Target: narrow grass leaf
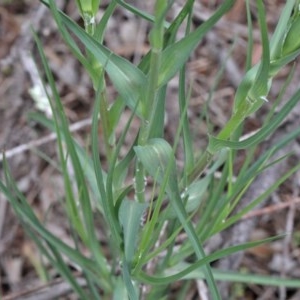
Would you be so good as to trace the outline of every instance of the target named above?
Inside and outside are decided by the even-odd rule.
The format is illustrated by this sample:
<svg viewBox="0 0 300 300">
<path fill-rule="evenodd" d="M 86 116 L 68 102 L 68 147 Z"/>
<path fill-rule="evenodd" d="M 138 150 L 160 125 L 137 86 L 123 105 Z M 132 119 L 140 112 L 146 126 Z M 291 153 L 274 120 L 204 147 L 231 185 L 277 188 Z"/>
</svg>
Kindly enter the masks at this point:
<svg viewBox="0 0 300 300">
<path fill-rule="evenodd" d="M 296 105 L 300 99 L 300 90 L 298 90 L 286 104 L 282 108 L 279 113 L 272 118 L 269 123 L 264 125 L 257 133 L 243 141 L 232 141 L 220 139 L 209 135 L 209 150 L 213 153 L 225 147 L 232 149 L 245 149 L 256 145 L 262 141 L 275 130 Z"/>
<path fill-rule="evenodd" d="M 42 0 L 47 6 L 51 7 L 55 19 L 58 24 L 64 39 L 74 53 L 74 54 L 89 72 L 94 82 L 97 82 L 97 75 L 87 61 L 77 49 L 79 48 L 63 26 L 64 23 L 69 30 L 75 34 L 86 48 L 92 53 L 99 63 L 103 66 L 110 77 L 115 87 L 128 106 L 133 109 L 142 92 L 142 89 L 146 83 L 146 77 L 144 73 L 128 61 L 115 54 L 92 37 L 77 24 L 61 11 L 56 9 L 55 5 L 52 0 L 46 1 L 47 0 Z M 139 113 L 139 109 L 137 109 L 137 113 Z"/>
<path fill-rule="evenodd" d="M 125 138 L 129 130 L 132 121 L 135 115 L 136 110 L 138 106 L 139 102 L 137 102 L 131 113 L 130 117 L 125 126 L 114 150 L 110 161 L 109 168 L 107 173 L 106 188 L 105 186 L 106 192 L 106 197 L 105 201 L 107 204 L 109 221 L 119 247 L 121 248 L 121 243 L 123 243 L 122 236 L 121 238 L 122 232 L 121 226 L 119 222 L 118 212 L 120 205 L 117 205 L 116 200 L 121 201 L 123 200 L 120 196 L 119 192 L 120 186 L 117 186 L 117 193 L 115 193 L 115 188 L 116 188 L 115 184 L 114 177 L 116 171 L 116 167 L 121 148 L 124 144 Z M 94 114 L 95 119 L 97 114 Z"/>
<path fill-rule="evenodd" d="M 284 287 L 294 289 L 300 289 L 300 280 L 297 278 L 293 279 L 276 276 L 271 276 L 255 274 L 245 274 L 238 272 L 232 272 L 227 270 L 225 271 L 213 269 L 213 273 L 216 279 L 220 281 L 228 281 L 237 283 L 239 282 L 247 284 L 254 284 L 268 286 L 280 287 Z M 202 279 L 206 276 L 198 269 L 187 275 L 184 279 Z"/>
<path fill-rule="evenodd" d="M 64 27 L 61 22 L 61 15 L 65 18 L 70 18 L 61 11 L 57 9 L 55 2 L 52 1 L 54 0 L 40 0 L 41 2 L 50 8 L 54 19 L 64 40 L 69 47 L 72 52 L 72 53 L 84 67 L 87 72 L 88 70 L 88 72 L 92 78 L 95 76 L 94 71 L 92 67 L 89 63 L 76 44 L 73 39 Z"/>
<path fill-rule="evenodd" d="M 175 273 L 174 275 L 166 276 L 150 276 L 143 273 L 140 274 L 140 280 L 145 283 L 155 285 L 168 284 L 186 277 L 194 271 L 198 269 L 205 264 L 215 261 L 221 258 L 235 253 L 241 251 L 261 245 L 275 240 L 276 239 L 282 238 L 282 236 L 273 237 L 258 241 L 250 242 L 230 247 L 217 251 L 194 263 L 187 267 L 186 268 L 186 264 L 179 264 L 185 266 L 184 270 L 180 270 L 176 268 L 176 266 L 166 271 L 165 273 Z"/>
<path fill-rule="evenodd" d="M 11 178 L 9 183 L 12 187 L 12 189 L 18 196 L 18 198 L 15 198 L 6 186 L 0 180 L 0 189 L 7 198 L 12 205 L 16 213 L 21 216 L 24 221 L 29 226 L 39 234 L 52 245 L 61 252 L 68 256 L 72 260 L 77 264 L 86 270 L 88 270 L 93 274 L 98 274 L 98 270 L 96 265 L 90 260 L 82 255 L 77 251 L 67 245 L 62 241 L 47 230 L 39 221 L 26 200 L 23 195 L 19 192 L 17 187 Z M 8 173 L 8 167 L 6 163 L 4 168 Z"/>
<path fill-rule="evenodd" d="M 282 50 L 282 43 L 286 34 L 287 28 L 289 27 L 288 24 L 290 21 L 290 17 L 295 6 L 295 0 L 287 0 L 285 5 L 282 11 L 274 33 L 270 41 L 270 56 L 272 61 L 277 59 L 281 56 Z"/>
<path fill-rule="evenodd" d="M 223 230 L 227 228 L 241 219 L 243 215 L 244 215 L 250 211 L 261 202 L 265 199 L 267 199 L 271 194 L 273 192 L 283 183 L 294 173 L 298 171 L 300 167 L 300 164 L 298 164 L 290 170 L 268 188 L 265 192 L 255 199 L 249 204 L 233 216 L 228 219 L 224 222 L 220 224 L 219 228 L 216 229 L 215 232 L 218 232 Z"/>
<path fill-rule="evenodd" d="M 87 297 L 87 295 L 82 287 L 78 284 L 76 279 L 74 275 L 67 264 L 62 258 L 60 254 L 53 245 L 47 242 L 47 248 L 44 242 L 43 244 L 41 237 L 37 235 L 35 231 L 30 228 L 23 220 L 22 215 L 18 215 L 19 219 L 23 224 L 23 227 L 26 233 L 33 240 L 44 257 L 49 261 L 51 265 L 55 267 L 61 275 L 64 278 L 68 281 L 76 293 L 81 297 Z M 52 256 L 50 253 L 51 250 Z"/>
<path fill-rule="evenodd" d="M 65 120 L 62 112 L 63 110 L 60 102 L 60 98 L 57 91 L 53 77 L 40 41 L 34 32 L 34 37 L 45 71 L 47 79 L 51 89 L 51 97 L 49 94 L 46 85 L 44 81 L 42 81 L 44 88 L 45 92 L 47 95 L 52 112 L 53 118 L 54 127 L 57 137 L 58 146 L 58 150 L 64 181 L 66 204 L 66 208 L 68 216 L 81 239 L 86 242 L 86 234 L 83 223 L 81 219 L 81 215 L 78 209 L 76 201 L 76 197 L 73 190 L 72 181 L 71 177 L 69 173 L 67 165 L 68 158 L 68 154 L 63 144 L 63 139 L 65 138 L 62 124 Z M 67 126 L 65 123 L 65 127 Z"/>
<path fill-rule="evenodd" d="M 198 258 L 201 259 L 206 256 L 201 245 L 192 223 L 191 222 L 185 209 L 180 196 L 177 180 L 177 176 L 175 159 L 172 148 L 170 146 L 164 139 L 150 139 L 145 146 L 136 146 L 135 150 L 138 158 L 142 163 L 149 174 L 154 178 L 156 178 L 159 183 L 163 182 L 164 178 L 168 178 L 167 189 L 167 193 L 171 203 L 180 221 L 188 236 Z M 213 277 L 211 273 L 209 265 L 205 265 L 204 268 L 210 290 L 214 299 L 221 299 Z"/>
<path fill-rule="evenodd" d="M 186 200 L 184 204 L 186 212 L 189 213 L 195 212 L 201 204 L 204 197 L 206 195 L 209 184 L 211 182 L 212 176 L 213 175 L 209 175 L 207 176 L 206 176 L 202 179 L 194 182 L 185 189 L 182 193 L 181 197 Z M 172 208 L 168 210 L 166 214 L 166 218 L 171 219 L 176 217 L 177 215 L 173 208 Z"/>
<path fill-rule="evenodd" d="M 128 297 L 127 291 L 124 283 L 121 277 L 117 277 L 116 280 L 115 287 L 113 293 L 113 300 L 127 299 Z"/>
<path fill-rule="evenodd" d="M 260 27 L 262 46 L 262 56 L 260 66 L 253 85 L 249 91 L 248 96 L 253 102 L 251 107 L 247 114 L 248 115 L 253 113 L 261 107 L 266 100 L 261 99 L 262 97 L 266 97 L 269 91 L 270 86 L 269 81 L 270 57 L 270 50 L 268 36 L 268 31 L 267 27 L 265 9 L 262 0 L 258 0 L 257 3 L 258 12 L 258 16 Z M 245 98 L 244 101 L 248 101 Z"/>
<path fill-rule="evenodd" d="M 146 77 L 144 73 L 135 66 L 128 61 L 110 51 L 109 49 L 102 45 L 85 32 L 83 29 L 74 22 L 68 18 L 64 18 L 62 14 L 63 21 L 68 28 L 70 30 L 74 33 L 85 46 L 94 56 L 97 60 L 103 67 L 109 76 L 113 83 L 116 89 L 122 97 L 126 104 L 133 110 L 141 95 L 143 87 L 146 85 Z"/>
<path fill-rule="evenodd" d="M 229 11 L 234 4 L 235 0 L 226 0 L 212 16 L 206 21 L 197 29 L 184 38 L 173 44 L 169 46 L 163 51 L 162 56 L 162 63 L 161 68 L 159 74 L 158 83 L 159 87 L 160 87 L 168 83 L 171 78 L 180 70 L 188 58 L 199 43 L 205 34 L 218 22 L 221 17 Z"/>
<path fill-rule="evenodd" d="M 250 5 L 250 0 L 246 0 L 247 21 L 248 34 L 247 51 L 247 52 L 245 68 L 247 72 L 250 68 L 251 69 L 253 53 L 253 26 Z"/>
<path fill-rule="evenodd" d="M 130 273 L 130 268 L 125 259 L 123 261 L 123 278 L 128 294 L 129 299 L 132 300 L 137 300 L 139 299 L 137 290 L 133 283 L 131 274 Z"/>
<path fill-rule="evenodd" d="M 140 203 L 133 201 L 128 200 L 124 200 L 121 205 L 119 212 L 120 223 L 122 224 L 124 236 L 124 249 L 126 261 L 130 264 L 136 252 L 137 240 L 139 235 L 138 234 L 140 229 L 141 219 L 144 212 L 148 205 L 148 204 L 144 203 Z"/>
<path fill-rule="evenodd" d="M 121 187 L 127 175 L 129 168 L 131 162 L 132 162 L 135 157 L 134 146 L 135 146 L 137 142 L 138 136 L 137 136 L 134 141 L 132 146 L 128 151 L 124 158 L 115 166 L 115 170 L 114 183 L 115 187 L 117 188 Z"/>
<path fill-rule="evenodd" d="M 144 19 L 151 22 L 154 22 L 154 16 L 151 15 L 134 6 L 129 4 L 124 1 L 120 0 L 115 0 L 119 5 L 123 7 L 127 10 L 131 12 L 135 15 Z M 169 23 L 166 23 L 166 27 L 167 25 Z"/>
<path fill-rule="evenodd" d="M 117 6 L 117 4 L 115 1 L 111 1 L 108 6 L 105 10 L 102 16 L 100 21 L 96 25 L 95 32 L 93 36 L 99 43 L 103 44 L 103 42 L 105 30 L 110 19 L 114 11 Z"/>
<path fill-rule="evenodd" d="M 120 246 L 121 242 L 121 231 L 115 221 L 114 214 L 114 205 L 112 199 L 109 199 L 106 189 L 107 178 L 104 177 L 104 173 L 99 157 L 99 152 L 98 129 L 98 118 L 100 110 L 100 106 L 102 87 L 100 81 L 96 94 L 96 100 L 94 106 L 92 121 L 92 130 L 91 134 L 92 140 L 92 152 L 94 172 L 96 178 L 99 195 L 99 203 L 103 208 L 105 218 L 107 222 L 112 233 L 112 238 L 116 245 Z"/>
<path fill-rule="evenodd" d="M 96 199 L 97 208 L 102 212 L 103 210 L 102 203 L 98 201 L 101 201 L 101 197 L 99 197 L 99 191 L 97 186 L 97 182 L 95 174 L 92 160 L 85 149 L 79 145 L 75 140 L 74 142 L 78 157 L 82 166 L 83 166 L 83 170 L 88 182 L 94 197 L 94 199 Z M 29 113 L 28 116 L 31 119 L 39 123 L 54 132 L 55 132 L 55 126 L 54 122 L 43 115 L 39 113 Z M 103 170 L 103 177 L 104 183 L 106 180 L 106 174 Z M 62 138 L 64 139 L 63 135 Z"/>
<path fill-rule="evenodd" d="M 94 257 L 99 268 L 104 275 L 108 275 L 109 271 L 108 271 L 104 257 L 101 253 L 98 240 L 96 237 L 94 222 L 94 216 L 92 208 L 92 205 L 84 174 L 83 168 L 80 162 L 76 149 L 76 145 L 70 132 L 68 123 L 55 83 L 54 79 L 40 42 L 35 34 L 35 40 L 37 44 L 39 52 L 53 96 L 53 101 L 49 98 L 51 107 L 53 111 L 53 115 L 55 119 L 56 132 L 59 137 L 60 159 L 64 166 L 63 173 L 65 179 L 65 185 L 67 189 L 67 194 L 68 198 L 67 204 L 70 203 L 72 210 L 70 215 L 73 219 L 75 228 L 82 230 L 80 238 L 88 246 Z M 62 148 L 62 136 L 64 137 L 67 150 L 67 157 L 70 156 L 75 175 L 75 179 L 78 195 L 75 197 L 72 190 L 71 181 Z M 74 203 L 77 198 L 78 202 Z"/>
</svg>

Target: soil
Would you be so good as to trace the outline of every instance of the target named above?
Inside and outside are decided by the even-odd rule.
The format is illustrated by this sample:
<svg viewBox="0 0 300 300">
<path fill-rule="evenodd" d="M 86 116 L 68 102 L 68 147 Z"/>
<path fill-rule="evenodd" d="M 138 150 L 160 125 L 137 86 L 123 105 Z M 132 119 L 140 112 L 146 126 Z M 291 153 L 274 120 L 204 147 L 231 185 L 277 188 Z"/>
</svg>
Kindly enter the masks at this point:
<svg viewBox="0 0 300 300">
<path fill-rule="evenodd" d="M 93 104 L 93 89 L 88 77 L 62 40 L 48 9 L 37 0 L 0 0 L 0 149 L 5 150 L 11 171 L 20 190 L 35 210 L 40 219 L 46 220 L 48 228 L 64 241 L 71 244 L 70 233 L 59 200 L 64 196 L 63 183 L 58 164 L 55 138 L 50 131 L 36 121 L 33 114 L 42 113 L 49 117 L 51 113 L 47 106 L 38 103 L 35 99 L 43 99 L 45 95 L 38 88 L 41 84 L 39 73 L 44 76 L 31 29 L 36 32 L 42 43 L 57 85 L 68 118 L 73 127 L 75 137 L 83 145 L 88 145 Z M 195 51 L 187 64 L 187 82 L 193 82 L 188 114 L 194 135 L 195 149 L 203 149 L 207 142 L 206 134 L 208 129 L 206 123 L 200 118 L 219 71 L 224 67 L 224 73 L 209 104 L 210 130 L 218 133 L 230 116 L 235 91 L 243 75 L 247 40 L 246 14 L 244 1 L 237 1 L 233 9 L 203 40 Z M 217 267 L 227 270 L 239 270 L 251 273 L 275 275 L 285 277 L 300 278 L 299 254 L 300 232 L 299 206 L 300 196 L 299 174 L 295 173 L 265 201 L 243 220 L 219 237 L 216 245 L 208 243 L 207 251 L 235 244 L 290 232 L 284 238 L 215 263 Z M 3 299 L 77 299 L 68 289 L 64 294 L 54 296 L 46 292 L 41 296 L 37 291 L 49 286 L 57 287 L 64 284 L 54 271 L 48 266 L 53 277 L 50 284 L 44 284 L 37 274 L 34 265 L 39 255 L 33 242 L 28 238 L 4 196 L 0 193 L 0 294 Z M 110 21 L 104 44 L 118 54 L 136 63 L 150 49 L 147 38 L 150 28 L 150 24 L 119 8 Z M 300 290 L 253 285 L 229 284 L 220 284 L 224 299 L 282 299 L 293 300 L 300 299 Z M 293 155 L 270 169 L 256 180 L 242 201 L 244 205 L 259 195 L 299 161 L 300 156 L 299 139 L 280 152 L 280 156 L 292 151 Z M 255 116 L 250 117 L 245 126 L 245 133 L 252 132 L 261 126 L 266 115 L 291 70 L 290 64 L 280 72 L 273 83 L 268 102 Z M 169 83 L 165 132 L 168 140 L 172 141 L 176 133 L 179 111 L 176 101 L 177 83 L 176 78 Z M 300 126 L 300 106 L 298 105 L 276 133 L 262 145 L 261 151 L 268 148 L 287 133 Z M 192 26 L 196 27 L 213 12 L 216 6 L 223 1 L 196 1 Z M 266 6 L 268 28 L 271 34 L 277 23 L 285 0 L 269 0 L 264 2 Z M 255 10 L 255 1 L 251 1 L 254 24 L 254 48 L 253 63 L 259 62 L 262 50 Z M 74 1 L 60 0 L 56 4 L 77 22 L 82 23 Z M 282 98 L 287 100 L 299 87 L 300 69 L 295 61 L 295 76 Z M 130 2 L 151 13 L 154 1 L 133 1 Z M 199 294 L 199 285 L 195 284 L 185 299 L 207 299 Z M 126 152 L 126 145 L 132 142 L 138 129 L 137 119 L 121 153 Z M 174 17 L 184 1 L 175 1 L 174 7 L 168 17 Z M 108 96 L 111 102 L 117 93 L 108 85 Z M 180 150 L 177 154 L 178 166 L 182 165 L 183 156 Z M 242 152 L 235 166 L 237 171 L 244 157 Z M 110 1 L 102 1 L 99 16 Z M 129 111 L 120 122 L 120 131 L 129 115 Z M 170 290 L 169 299 L 174 299 L 174 291 Z M 37 98 L 33 96 L 33 92 L 40 92 Z M 1 155 L 0 173 L 3 167 Z"/>
</svg>

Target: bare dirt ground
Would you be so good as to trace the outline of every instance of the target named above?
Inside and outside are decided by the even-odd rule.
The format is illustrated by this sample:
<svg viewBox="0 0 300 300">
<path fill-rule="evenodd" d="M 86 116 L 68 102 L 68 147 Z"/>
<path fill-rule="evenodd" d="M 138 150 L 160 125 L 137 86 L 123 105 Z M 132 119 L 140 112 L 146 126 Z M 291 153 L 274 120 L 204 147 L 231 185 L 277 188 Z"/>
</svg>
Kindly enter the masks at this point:
<svg viewBox="0 0 300 300">
<path fill-rule="evenodd" d="M 40 110 L 30 93 L 31 88 L 40 84 L 38 74 L 39 62 L 36 49 L 31 32 L 31 25 L 36 31 L 41 39 L 52 70 L 55 76 L 60 95 L 76 137 L 84 146 L 88 141 L 93 94 L 89 79 L 60 38 L 50 14 L 37 0 L 0 0 L 0 150 L 5 148 L 11 169 L 20 189 L 35 209 L 40 218 L 44 218 L 47 213 L 47 226 L 62 239 L 66 241 L 70 239 L 58 200 L 63 194 L 62 178 L 55 168 L 56 156 L 55 137 L 47 130 L 32 120 L 29 115 Z M 250 215 L 219 237 L 216 245 L 207 245 L 207 251 L 250 240 L 259 239 L 287 232 L 294 232 L 279 241 L 252 249 L 244 253 L 219 261 L 215 265 L 221 268 L 232 270 L 239 269 L 250 273 L 267 274 L 295 278 L 300 278 L 299 258 L 300 254 L 300 228 L 299 209 L 300 197 L 299 173 L 285 183 L 268 199 Z M 195 132 L 195 149 L 202 149 L 206 142 L 206 125 L 198 120 L 218 72 L 224 66 L 225 70 L 224 77 L 220 82 L 209 109 L 212 123 L 216 132 L 224 125 L 229 116 L 234 93 L 242 77 L 245 58 L 247 37 L 246 16 L 243 1 L 237 1 L 234 8 L 201 43 L 187 64 L 188 80 L 193 82 L 191 105 L 189 112 L 191 125 Z M 4 197 L 0 194 L 0 294 L 5 300 L 20 299 L 77 299 L 72 295 L 60 297 L 51 295 L 51 284 L 55 283 L 56 274 L 53 270 L 53 280 L 48 289 L 42 296 L 37 293 L 38 288 L 47 287 L 39 278 L 34 267 L 38 254 L 34 245 L 27 237 Z M 115 52 L 136 62 L 148 51 L 147 38 L 149 24 L 136 18 L 123 10 L 117 9 L 110 23 L 105 44 Z M 300 291 L 267 287 L 251 284 L 247 285 L 237 284 L 231 287 L 227 284 L 220 284 L 225 300 L 234 294 L 236 299 L 300 299 Z M 298 161 L 300 157 L 299 142 L 295 141 L 280 153 L 294 152 L 290 158 L 272 167 L 256 180 L 243 199 L 244 205 L 259 195 Z M 168 93 L 166 133 L 169 139 L 173 139 L 178 121 L 178 108 L 173 99 L 177 89 L 176 82 L 172 80 Z M 300 125 L 300 107 L 298 106 L 275 134 L 262 145 L 262 150 L 268 148 L 287 132 Z M 220 1 L 197 1 L 192 25 L 197 26 L 212 13 L 214 8 Z M 270 32 L 275 28 L 282 7 L 285 1 L 279 0 L 265 1 L 267 9 L 267 20 Z M 285 79 L 290 71 L 290 66 L 280 72 L 275 81 L 269 98 L 270 102 L 276 98 Z M 58 0 L 58 6 L 79 22 L 81 22 L 73 0 Z M 263 108 L 255 117 L 250 117 L 245 130 L 249 132 L 256 129 L 261 125 L 267 110 Z M 295 76 L 283 99 L 288 99 L 300 86 L 300 70 L 297 66 Z M 260 59 L 261 49 L 259 32 L 255 30 L 253 63 Z M 196 288 L 187 295 L 187 299 L 200 299 Z M 152 1 L 137 4 L 150 12 Z M 224 62 L 233 43 L 235 48 L 225 65 Z M 175 15 L 181 1 L 177 1 L 170 16 Z M 50 158 L 53 163 L 46 162 L 43 156 Z M 103 1 L 101 10 L 107 5 L 107 1 Z M 111 89 L 112 100 L 115 92 Z"/>
</svg>

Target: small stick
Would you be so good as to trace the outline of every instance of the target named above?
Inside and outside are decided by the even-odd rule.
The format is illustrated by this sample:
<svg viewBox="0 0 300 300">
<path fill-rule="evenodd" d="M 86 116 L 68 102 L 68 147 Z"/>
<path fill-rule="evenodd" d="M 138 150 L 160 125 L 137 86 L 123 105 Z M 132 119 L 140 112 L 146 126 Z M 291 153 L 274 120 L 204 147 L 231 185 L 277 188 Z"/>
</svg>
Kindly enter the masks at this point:
<svg viewBox="0 0 300 300">
<path fill-rule="evenodd" d="M 36 147 L 38 147 L 42 145 L 50 142 L 56 140 L 57 136 L 56 133 L 52 133 L 48 135 L 39 139 L 31 141 L 25 144 L 20 145 L 6 151 L 3 152 L 5 152 L 5 156 L 7 159 Z M 91 125 L 92 121 L 91 118 L 87 118 L 89 119 L 84 119 L 71 125 L 69 128 L 71 132 L 74 132 L 79 130 L 90 125 Z M 4 153 L 0 153 L 0 162 L 2 162 L 4 157 Z"/>
<path fill-rule="evenodd" d="M 292 199 L 285 202 L 273 205 L 268 206 L 261 209 L 255 210 L 246 214 L 242 217 L 242 221 L 243 220 L 263 215 L 270 214 L 274 212 L 279 211 L 292 206 L 300 203 L 300 197 L 287 197 Z"/>
</svg>

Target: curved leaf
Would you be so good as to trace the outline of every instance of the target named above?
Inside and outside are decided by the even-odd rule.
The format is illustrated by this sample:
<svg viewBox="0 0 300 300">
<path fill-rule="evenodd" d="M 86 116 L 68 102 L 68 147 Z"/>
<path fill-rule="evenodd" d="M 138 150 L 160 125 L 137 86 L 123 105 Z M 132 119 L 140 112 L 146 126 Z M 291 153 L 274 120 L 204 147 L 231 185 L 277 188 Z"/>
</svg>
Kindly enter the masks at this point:
<svg viewBox="0 0 300 300">
<path fill-rule="evenodd" d="M 176 73 L 184 64 L 188 59 L 192 52 L 196 47 L 207 32 L 219 21 L 221 17 L 229 11 L 235 2 L 235 0 L 228 0 L 223 3 L 215 13 L 196 30 L 184 38 L 177 42 L 171 45 L 164 50 L 162 54 L 162 63 L 158 80 L 159 86 L 160 87 L 166 84 Z"/>
<path fill-rule="evenodd" d="M 163 139 L 156 138 L 149 140 L 145 146 L 137 146 L 134 148 L 138 157 L 150 175 L 156 179 L 160 184 L 166 180 L 167 180 L 167 193 L 174 210 L 178 218 L 187 234 L 191 244 L 199 260 L 206 256 L 197 234 L 189 217 L 184 207 L 179 191 L 177 179 L 176 165 L 173 150 L 169 144 Z M 215 283 L 209 264 L 204 264 L 204 270 L 209 288 L 212 294 L 213 299 L 221 299 Z"/>
<path fill-rule="evenodd" d="M 148 205 L 145 203 L 138 203 L 134 201 L 124 200 L 121 205 L 121 209 L 119 211 L 119 218 L 123 228 L 124 236 L 124 249 L 126 261 L 130 264 L 136 251 L 136 244 L 139 230 L 140 226 L 141 218 L 144 212 Z"/>
<path fill-rule="evenodd" d="M 209 138 L 209 150 L 213 153 L 225 147 L 233 149 L 245 149 L 252 146 L 256 145 L 262 141 L 276 129 L 288 114 L 295 106 L 299 102 L 300 98 L 300 88 L 293 96 L 282 108 L 279 113 L 272 118 L 269 123 L 264 126 L 255 134 L 249 138 L 245 140 L 241 141 L 235 141 L 225 140 L 214 137 L 210 135 Z"/>
<path fill-rule="evenodd" d="M 99 43 L 74 22 L 67 17 L 62 20 L 68 28 L 75 34 L 90 52 L 94 55 L 97 60 L 103 67 L 109 76 L 113 83 L 116 89 L 123 98 L 126 103 L 130 108 L 134 109 L 136 104 L 140 97 L 142 89 L 146 83 L 146 77 L 144 73 L 139 69 L 128 61 L 110 51 L 109 49 Z"/>
<path fill-rule="evenodd" d="M 48 6 L 50 2 L 50 7 L 56 18 L 56 22 L 59 22 L 61 32 L 63 32 L 64 28 L 63 24 L 77 37 L 86 48 L 87 50 L 91 52 L 99 64 L 105 69 L 116 89 L 128 106 L 132 109 L 134 109 L 141 95 L 142 90 L 146 83 L 146 76 L 140 69 L 125 59 L 115 54 L 106 47 L 101 44 L 92 37 L 82 28 L 66 15 L 55 7 L 53 0 L 48 1 L 42 1 Z M 73 48 L 78 48 L 74 41 L 75 40 L 70 41 L 71 36 L 62 35 L 69 46 Z M 139 114 L 139 107 L 137 110 L 137 114 Z M 87 63 L 86 61 L 85 61 L 85 68 Z"/>
</svg>

